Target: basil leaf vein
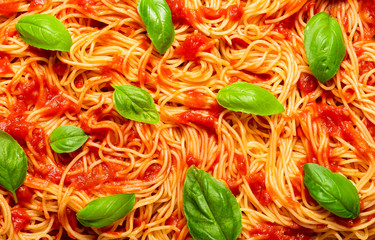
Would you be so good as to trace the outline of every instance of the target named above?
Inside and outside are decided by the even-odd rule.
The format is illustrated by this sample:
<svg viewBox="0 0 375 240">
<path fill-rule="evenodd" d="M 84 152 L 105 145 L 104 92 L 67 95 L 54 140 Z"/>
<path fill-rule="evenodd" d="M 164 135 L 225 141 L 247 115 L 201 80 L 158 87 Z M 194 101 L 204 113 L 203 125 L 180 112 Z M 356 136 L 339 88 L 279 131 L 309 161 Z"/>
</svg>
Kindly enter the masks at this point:
<svg viewBox="0 0 375 240">
<path fill-rule="evenodd" d="M 268 91 L 254 84 L 249 83 L 245 82 L 237 82 L 223 88 L 218 92 L 217 96 L 217 100 L 220 105 L 230 110 L 247 113 L 259 115 L 269 115 L 276 114 L 286 111 L 282 105 L 275 96 L 274 96 Z"/>
<path fill-rule="evenodd" d="M 157 111 L 156 106 L 152 98 L 147 91 L 138 87 L 130 85 L 124 86 L 113 86 L 114 88 L 113 99 L 115 108 L 121 116 L 131 120 L 147 123 L 154 124 L 158 123 L 161 120 Z"/>
<path fill-rule="evenodd" d="M 346 49 L 340 25 L 338 23 L 335 18 L 324 12 L 320 12 L 312 17 L 308 22 L 304 31 L 304 45 L 307 59 L 311 70 L 313 74 L 320 82 L 324 83 L 333 77 L 338 71 L 346 53 Z"/>
<path fill-rule="evenodd" d="M 67 153 L 72 152 L 80 148 L 87 140 L 89 136 L 80 128 L 75 126 L 69 125 L 63 125 L 53 130 L 53 131 L 50 136 L 50 145 L 53 150 L 58 153 Z"/>
<path fill-rule="evenodd" d="M 312 198 L 316 200 L 322 207 L 336 215 L 343 218 L 349 218 L 353 219 L 359 216 L 360 210 L 360 202 L 358 192 L 355 186 L 345 177 L 337 173 L 334 173 L 328 169 L 317 164 L 308 163 L 303 166 L 304 172 L 304 184 L 307 188 Z"/>
<path fill-rule="evenodd" d="M 148 35 L 155 47 L 159 52 L 161 54 L 165 53 L 168 48 L 170 47 L 173 42 L 175 34 L 175 29 L 172 20 L 172 16 L 171 11 L 168 5 L 165 0 L 139 0 L 137 4 L 137 9 L 140 16 L 145 24 Z"/>
<path fill-rule="evenodd" d="M 99 198 L 88 203 L 86 207 L 77 212 L 76 217 L 79 222 L 84 226 L 89 227 L 103 227 L 109 225 L 118 220 L 124 217 L 132 210 L 135 203 L 135 193 L 129 194 L 117 194 Z"/>
<path fill-rule="evenodd" d="M 0 129 L 0 186 L 10 191 L 17 203 L 17 198 L 15 192 L 25 181 L 28 167 L 27 162 L 27 158 L 26 154 L 20 145 L 8 134 Z"/>
<path fill-rule="evenodd" d="M 34 15 L 28 15 L 23 17 L 17 22 L 15 26 L 17 31 L 22 39 L 27 43 L 32 46 L 43 49 L 48 50 L 70 51 L 72 44 L 72 39 L 69 33 L 63 24 L 55 17 L 51 15 L 45 14 L 36 14 Z"/>
<path fill-rule="evenodd" d="M 193 166 L 188 169 L 185 180 L 183 190 L 183 207 L 186 218 L 189 231 L 195 240 L 205 240 L 209 239 L 216 240 L 236 240 L 242 230 L 241 213 L 239 205 L 235 197 L 227 187 L 209 174 Z"/>
</svg>

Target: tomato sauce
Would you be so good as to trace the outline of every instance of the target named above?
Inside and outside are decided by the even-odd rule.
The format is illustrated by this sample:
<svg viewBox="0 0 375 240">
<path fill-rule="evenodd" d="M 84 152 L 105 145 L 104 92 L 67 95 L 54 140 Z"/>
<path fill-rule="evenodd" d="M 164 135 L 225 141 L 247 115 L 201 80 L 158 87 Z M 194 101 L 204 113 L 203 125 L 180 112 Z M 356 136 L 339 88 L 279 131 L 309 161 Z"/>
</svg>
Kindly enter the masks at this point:
<svg viewBox="0 0 375 240">
<path fill-rule="evenodd" d="M 13 226 L 16 233 L 17 233 L 25 228 L 30 222 L 30 217 L 24 208 L 21 208 L 17 207 L 12 209 L 11 210 L 11 217 Z"/>
<path fill-rule="evenodd" d="M 272 200 L 270 194 L 267 190 L 265 184 L 265 176 L 263 172 L 258 172 L 254 174 L 251 174 L 248 176 L 246 178 L 253 193 L 260 203 L 264 206 L 265 206 L 273 201 Z"/>
<path fill-rule="evenodd" d="M 302 73 L 297 83 L 297 87 L 302 93 L 307 94 L 311 93 L 311 92 L 315 91 L 318 86 L 318 81 L 314 76 L 310 74 Z"/>
<path fill-rule="evenodd" d="M 12 69 L 10 67 L 10 56 L 7 54 L 3 52 L 0 52 L 0 76 L 7 75 L 5 74 L 10 74 L 14 73 Z M 1 7 L 1 3 L 0 5 Z"/>
<path fill-rule="evenodd" d="M 215 130 L 216 123 L 218 118 L 212 115 L 204 115 L 198 111 L 192 110 L 190 111 L 186 111 L 182 113 L 178 114 L 175 115 L 174 121 L 179 124 L 184 124 L 193 123 L 207 128 L 211 130 Z"/>
<path fill-rule="evenodd" d="M 215 10 L 215 9 L 203 6 L 201 8 L 203 15 L 206 19 L 213 20 L 219 19 L 221 17 L 226 17 L 227 13 L 227 10 L 225 9 L 219 9 Z"/>
<path fill-rule="evenodd" d="M 313 235 L 313 231 L 308 229 L 302 228 L 292 229 L 294 228 L 281 226 L 273 223 L 264 222 L 262 223 L 258 223 L 254 228 L 250 230 L 250 236 L 254 237 L 258 236 L 269 240 L 308 240 L 312 239 Z"/>
<path fill-rule="evenodd" d="M 189 166 L 193 165 L 198 166 L 201 162 L 201 160 L 197 158 L 196 158 L 189 153 L 186 158 L 186 164 Z"/>
<path fill-rule="evenodd" d="M 295 14 L 283 20 L 276 24 L 274 31 L 275 29 L 275 31 L 280 33 L 283 34 L 285 38 L 290 40 L 292 36 L 291 30 L 293 29 L 295 25 L 295 20 L 296 16 Z"/>
<path fill-rule="evenodd" d="M 53 69 L 54 73 L 55 73 L 60 77 L 64 76 L 65 74 L 66 72 L 67 74 L 68 69 L 68 65 L 64 63 L 59 60 L 55 60 L 57 61 L 53 64 Z"/>
<path fill-rule="evenodd" d="M 226 184 L 227 182 L 228 187 L 235 196 L 239 194 L 240 193 L 239 188 L 239 183 L 236 182 L 238 181 L 231 179 L 225 179 Z"/>
<path fill-rule="evenodd" d="M 47 0 L 32 0 L 27 10 L 29 12 L 39 10 L 41 10 L 43 7 L 47 2 Z"/>
<path fill-rule="evenodd" d="M 176 214 L 172 214 L 166 221 L 165 225 L 170 225 L 176 227 L 178 230 L 179 233 L 183 228 L 185 225 L 185 219 L 181 217 L 180 217 Z"/>
<path fill-rule="evenodd" d="M 184 41 L 181 46 L 177 47 L 175 53 L 182 56 L 184 60 L 189 61 L 194 61 L 198 60 L 197 54 L 200 52 L 209 52 L 213 47 L 214 46 L 211 39 L 199 33 L 196 33 L 189 35 Z"/>
<path fill-rule="evenodd" d="M 351 228 L 360 224 L 361 220 L 360 217 L 358 217 L 354 219 L 342 218 L 335 215 L 334 216 L 334 221 L 338 224 L 344 226 L 348 228 Z"/>
<path fill-rule="evenodd" d="M 227 10 L 229 17 L 230 20 L 234 21 L 238 21 L 242 18 L 244 11 L 241 5 L 230 5 Z"/>
<path fill-rule="evenodd" d="M 10 17 L 17 12 L 20 4 L 20 1 L 8 0 L 6 0 L 1 3 L 0 4 L 0 15 L 7 17 Z"/>
<path fill-rule="evenodd" d="M 236 168 L 238 171 L 242 176 L 246 176 L 247 175 L 247 171 L 246 158 L 242 155 L 235 153 L 234 155 L 234 159 L 236 164 Z"/>
<path fill-rule="evenodd" d="M 162 167 L 161 165 L 157 163 L 153 163 L 148 167 L 144 173 L 143 178 L 141 179 L 148 181 L 154 180 L 156 178 Z"/>
<path fill-rule="evenodd" d="M 359 10 L 359 14 L 362 20 L 363 21 L 365 22 L 369 25 L 369 29 L 364 29 L 366 34 L 365 39 L 365 40 L 369 40 L 374 36 L 375 32 L 375 5 L 373 1 L 374 0 L 362 0 L 358 3 L 360 3 Z"/>
<path fill-rule="evenodd" d="M 40 178 L 56 184 L 59 184 L 60 181 L 63 173 L 63 169 L 55 165 L 53 165 L 49 163 L 42 163 L 42 161 L 39 165 L 39 168 L 36 168 L 34 171 L 34 177 Z"/>
<path fill-rule="evenodd" d="M 23 205 L 27 203 L 31 203 L 33 195 L 33 193 L 32 189 L 24 185 L 21 185 L 16 191 L 16 195 L 18 200 L 18 204 Z"/>
</svg>

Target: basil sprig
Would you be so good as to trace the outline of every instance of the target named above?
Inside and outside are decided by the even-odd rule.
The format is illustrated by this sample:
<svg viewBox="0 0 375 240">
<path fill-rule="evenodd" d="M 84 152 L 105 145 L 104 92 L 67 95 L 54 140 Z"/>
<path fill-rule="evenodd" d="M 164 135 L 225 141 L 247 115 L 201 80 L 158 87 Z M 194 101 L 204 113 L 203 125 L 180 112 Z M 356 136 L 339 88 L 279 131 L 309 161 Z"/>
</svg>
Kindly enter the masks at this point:
<svg viewBox="0 0 375 240">
<path fill-rule="evenodd" d="M 173 42 L 175 34 L 174 26 L 172 20 L 172 16 L 171 11 L 168 5 L 165 0 L 138 0 L 137 7 L 138 12 L 146 27 L 148 35 L 155 47 L 159 52 L 161 54 L 165 53 L 168 48 L 170 47 Z"/>
<path fill-rule="evenodd" d="M 89 136 L 80 128 L 75 126 L 69 125 L 63 125 L 53 130 L 53 131 L 50 136 L 50 145 L 53 150 L 58 153 L 69 153 L 74 151 L 80 148 L 87 140 Z"/>
<path fill-rule="evenodd" d="M 103 227 L 109 225 L 118 220 L 124 217 L 132 210 L 135 203 L 135 194 L 131 193 L 132 194 L 117 194 L 99 198 L 88 203 L 86 207 L 77 212 L 76 217 L 79 222 L 84 226 L 89 227 Z"/>
<path fill-rule="evenodd" d="M 0 129 L 0 186 L 8 190 L 12 193 L 15 202 L 17 202 L 17 198 L 15 192 L 24 182 L 26 178 L 27 169 L 28 167 L 27 162 L 27 158 L 26 154 L 20 145 L 8 134 Z"/>
<path fill-rule="evenodd" d="M 247 113 L 259 115 L 269 115 L 276 114 L 286 111 L 282 105 L 278 100 L 278 99 L 265 89 L 253 84 L 245 82 L 237 82 L 223 88 L 218 92 L 217 96 L 217 100 L 220 105 L 230 110 Z"/>
<path fill-rule="evenodd" d="M 337 72 L 346 54 L 346 49 L 341 29 L 337 21 L 327 13 L 321 12 L 312 17 L 308 22 L 304 31 L 304 45 L 306 54 L 310 68 L 313 74 L 320 82 L 324 83 L 333 77 Z"/>
<path fill-rule="evenodd" d="M 19 20 L 15 26 L 17 31 L 22 39 L 27 43 L 32 46 L 43 49 L 47 50 L 70 51 L 72 44 L 72 39 L 69 33 L 63 24 L 55 17 L 51 15 L 45 14 L 36 14 L 34 15 L 28 15 L 23 17 Z"/>
<path fill-rule="evenodd" d="M 131 120 L 147 123 L 154 124 L 158 123 L 160 119 L 156 106 L 152 98 L 147 91 L 138 87 L 130 85 L 123 86 L 113 86 L 114 88 L 113 99 L 115 108 L 121 116 Z"/>
<path fill-rule="evenodd" d="M 236 240 L 242 230 L 241 213 L 239 205 L 236 199 L 229 189 L 222 183 L 204 171 L 197 168 L 195 166 L 191 166 L 188 170 L 186 176 L 183 189 L 183 207 L 190 233 L 195 240 L 205 240 L 209 239 L 222 240 Z"/>
<path fill-rule="evenodd" d="M 303 166 L 304 172 L 304 184 L 307 188 L 312 198 L 316 200 L 322 207 L 336 215 L 343 218 L 349 218 L 353 219 L 359 216 L 360 210 L 360 202 L 358 192 L 355 186 L 345 177 L 337 173 L 334 173 L 328 169 L 320 165 L 311 163 L 308 163 Z"/>
</svg>

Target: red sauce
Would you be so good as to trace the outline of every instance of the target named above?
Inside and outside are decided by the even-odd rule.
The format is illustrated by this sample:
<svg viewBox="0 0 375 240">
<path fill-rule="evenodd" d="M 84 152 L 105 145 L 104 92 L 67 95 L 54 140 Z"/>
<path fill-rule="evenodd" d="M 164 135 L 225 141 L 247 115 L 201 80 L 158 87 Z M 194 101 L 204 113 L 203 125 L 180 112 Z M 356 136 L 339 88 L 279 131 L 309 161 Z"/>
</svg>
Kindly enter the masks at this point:
<svg viewBox="0 0 375 240">
<path fill-rule="evenodd" d="M 79 232 L 80 230 L 78 226 L 78 221 L 76 217 L 76 213 L 72 210 L 69 208 L 66 209 L 66 214 L 69 224 L 74 231 Z M 68 233 L 68 234 L 71 239 L 75 239 L 77 238 L 69 234 L 69 231 Z"/>
<path fill-rule="evenodd" d="M 370 221 L 375 218 L 375 214 L 372 214 L 367 216 L 367 221 Z"/>
<path fill-rule="evenodd" d="M 216 10 L 212 8 L 206 7 L 201 7 L 201 8 L 203 15 L 206 19 L 213 20 L 219 19 L 221 17 L 225 17 L 227 14 L 227 10 L 225 9 L 218 9 Z"/>
<path fill-rule="evenodd" d="M 16 1 L 10 0 L 6 1 L 6 0 L 4 2 L 0 3 L 0 15 L 7 17 L 10 17 L 17 12 L 18 9 L 20 4 L 20 1 Z"/>
<path fill-rule="evenodd" d="M 198 166 L 200 164 L 201 160 L 197 158 L 196 158 L 190 154 L 188 154 L 186 158 L 186 164 L 189 166 L 193 165 Z"/>
<path fill-rule="evenodd" d="M 335 215 L 334 216 L 334 221 L 338 224 L 339 224 L 348 228 L 351 228 L 360 224 L 361 220 L 360 217 L 358 217 L 354 219 L 342 218 Z"/>
<path fill-rule="evenodd" d="M 16 194 L 18 201 L 19 204 L 22 205 L 26 203 L 31 203 L 33 195 L 33 194 L 32 190 L 28 187 L 24 185 L 22 185 L 16 190 Z"/>
<path fill-rule="evenodd" d="M 177 119 L 174 119 L 177 123 L 182 124 L 192 123 L 200 125 L 209 129 L 214 130 L 216 125 L 217 118 L 215 116 L 209 115 L 204 115 L 198 111 L 193 110 L 191 111 L 186 111 L 182 113 L 178 114 L 175 115 Z"/>
<path fill-rule="evenodd" d="M 197 34 L 192 34 L 187 37 L 184 41 L 181 46 L 177 47 L 175 53 L 182 56 L 185 60 L 190 61 L 194 61 L 198 60 L 197 54 L 200 52 L 208 52 L 213 48 L 213 44 L 211 39 L 199 33 L 195 33 Z"/>
<path fill-rule="evenodd" d="M 83 11 L 89 14 L 95 14 L 95 9 L 92 7 L 96 5 L 96 1 L 92 0 L 73 0 L 72 2 L 79 6 Z"/>
<path fill-rule="evenodd" d="M 42 9 L 43 7 L 47 2 L 47 0 L 32 0 L 28 8 L 28 10 L 29 12 Z"/>
<path fill-rule="evenodd" d="M 295 21 L 296 15 L 293 15 L 281 21 L 276 25 L 274 30 L 282 34 L 283 34 L 286 39 L 291 39 L 292 36 L 291 31 L 294 27 L 295 25 Z"/>
<path fill-rule="evenodd" d="M 240 38 L 233 38 L 232 40 L 231 38 L 233 48 L 236 50 L 247 48 L 249 45 L 249 43 L 248 43 L 244 40 Z"/>
<path fill-rule="evenodd" d="M 187 94 L 187 95 L 184 101 L 184 105 L 193 109 L 208 109 L 212 107 L 207 103 L 209 97 L 204 93 L 192 90 L 185 93 Z M 217 104 L 215 101 L 215 106 L 212 106 L 215 108 Z"/>
<path fill-rule="evenodd" d="M 297 88 L 302 92 L 305 94 L 308 94 L 314 91 L 318 86 L 318 82 L 316 78 L 313 75 L 309 74 L 302 73 L 297 83 Z"/>
<path fill-rule="evenodd" d="M 13 226 L 16 233 L 17 233 L 25 228 L 30 222 L 30 217 L 24 208 L 17 208 L 19 207 L 11 209 L 11 217 Z"/>
<path fill-rule="evenodd" d="M 52 182 L 58 184 L 59 184 L 60 181 L 63 173 L 63 170 L 58 167 L 58 166 L 50 164 L 41 164 L 40 163 L 39 168 L 35 169 L 35 171 L 34 176 L 48 181 L 48 182 Z"/>
<path fill-rule="evenodd" d="M 166 1 L 170 8 L 172 15 L 172 20 L 174 24 L 178 24 L 179 23 L 184 24 L 191 25 L 195 22 L 202 22 L 201 15 L 198 10 L 187 9 L 184 4 L 184 0 L 166 0 Z"/>
<path fill-rule="evenodd" d="M 175 227 L 179 229 L 179 231 L 181 231 L 185 225 L 185 221 L 184 218 L 179 218 L 177 214 L 172 214 L 166 221 L 165 225 L 170 225 Z"/>
<path fill-rule="evenodd" d="M 371 39 L 374 36 L 375 32 L 375 6 L 373 0 L 362 0 L 361 2 L 360 0 L 359 14 L 364 22 L 365 22 L 369 25 L 369 29 L 364 29 L 366 34 L 365 39 L 367 40 Z"/>
<path fill-rule="evenodd" d="M 226 183 L 227 183 L 228 187 L 235 196 L 239 194 L 240 193 L 239 189 L 239 185 L 236 180 L 230 179 L 225 179 Z"/>
<path fill-rule="evenodd" d="M 358 63 L 359 65 L 359 75 L 361 75 L 365 74 L 371 70 L 375 68 L 375 62 L 371 61 L 366 61 L 361 59 L 361 61 L 360 59 Z"/>
<path fill-rule="evenodd" d="M 59 60 L 55 60 L 57 61 L 53 64 L 53 69 L 54 73 L 55 73 L 59 76 L 61 77 L 65 75 L 65 74 L 68 70 L 68 65 L 64 63 Z"/>
<path fill-rule="evenodd" d="M 90 137 L 101 138 L 105 137 L 108 133 L 110 129 L 111 128 L 97 127 L 94 128 L 90 126 L 90 119 L 83 115 L 82 115 L 79 122 L 80 122 L 80 128 L 86 133 L 90 135 Z M 95 123 L 97 123 L 97 119 L 96 118 L 101 115 L 102 108 L 99 108 L 95 113 L 92 121 L 93 123 L 92 125 L 96 125 Z"/>
<path fill-rule="evenodd" d="M 30 131 L 35 128 L 35 123 L 28 122 L 26 121 L 27 115 L 24 114 L 12 113 L 6 118 L 0 119 L 0 129 L 6 132 L 12 136 L 14 138 L 15 138 L 22 146 L 21 141 L 26 139 L 28 135 L 29 131 Z"/>
<path fill-rule="evenodd" d="M 148 167 L 144 173 L 143 178 L 143 180 L 149 181 L 154 180 L 157 176 L 162 167 L 161 165 L 157 163 L 153 163 Z"/>
<path fill-rule="evenodd" d="M 229 17 L 230 20 L 234 21 L 238 21 L 242 18 L 244 11 L 241 5 L 233 5 L 229 6 L 227 10 Z"/>
<path fill-rule="evenodd" d="M 373 139 L 375 140 L 375 124 L 370 121 L 367 118 L 366 120 L 365 118 L 364 123 Z"/>
<path fill-rule="evenodd" d="M 270 194 L 267 190 L 265 184 L 265 177 L 263 172 L 258 172 L 254 174 L 251 174 L 248 176 L 246 178 L 253 193 L 260 203 L 264 206 L 265 206 L 273 201 L 272 200 Z"/>
<path fill-rule="evenodd" d="M 10 67 L 10 56 L 7 54 L 3 52 L 0 52 L 0 76 L 13 73 L 13 71 Z M 0 5 L 0 14 L 1 12 L 1 3 Z"/>
<path fill-rule="evenodd" d="M 246 158 L 242 155 L 235 153 L 234 156 L 235 161 L 236 165 L 236 167 L 238 171 L 242 176 L 246 176 L 247 175 L 247 171 Z"/>
<path fill-rule="evenodd" d="M 313 233 L 313 231 L 311 230 L 306 229 L 302 228 L 295 229 L 288 227 L 281 226 L 273 223 L 263 222 L 265 223 L 258 223 L 254 228 L 250 230 L 250 236 L 254 236 L 252 237 L 258 236 L 263 238 L 261 239 L 274 240 L 308 240 L 312 239 Z"/>
<path fill-rule="evenodd" d="M 370 148 L 368 144 L 362 137 L 359 132 L 354 129 L 353 124 L 350 118 L 349 112 L 343 107 L 332 106 L 325 104 L 318 104 L 317 107 L 318 118 L 321 123 L 323 128 L 328 135 L 332 137 L 339 137 L 350 143 L 350 144 L 356 148 L 358 154 L 364 158 L 368 159 L 370 155 L 375 154 Z"/>
</svg>

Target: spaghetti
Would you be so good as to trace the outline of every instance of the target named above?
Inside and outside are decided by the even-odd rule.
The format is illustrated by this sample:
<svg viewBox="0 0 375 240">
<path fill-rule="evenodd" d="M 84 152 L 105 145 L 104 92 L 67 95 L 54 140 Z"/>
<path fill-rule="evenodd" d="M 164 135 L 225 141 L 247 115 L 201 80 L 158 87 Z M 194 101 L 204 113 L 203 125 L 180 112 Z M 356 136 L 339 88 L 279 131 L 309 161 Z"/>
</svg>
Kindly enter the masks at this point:
<svg viewBox="0 0 375 240">
<path fill-rule="evenodd" d="M 0 127 L 18 141 L 28 156 L 28 170 L 26 181 L 16 192 L 18 199 L 17 205 L 8 191 L 0 189 L 0 239 L 191 239 L 182 208 L 182 190 L 186 171 L 193 163 L 227 185 L 235 196 L 241 208 L 243 229 L 239 239 L 373 239 L 375 235 L 375 187 L 374 183 L 375 123 L 375 43 L 372 38 L 375 33 L 375 7 L 371 0 L 328 1 L 324 0 L 228 0 L 187 1 L 168 0 L 175 28 L 175 40 L 163 56 L 156 51 L 147 36 L 145 28 L 137 12 L 135 0 L 3 0 L 0 4 Z M 339 22 L 343 32 L 347 53 L 336 76 L 324 85 L 313 77 L 306 60 L 303 44 L 305 24 L 314 14 L 326 11 Z M 354 183 L 359 192 L 361 207 L 360 216 L 353 220 L 339 218 L 322 208 L 311 198 L 303 184 L 303 163 L 315 162 L 345 176 Z M 216 103 L 216 94 L 221 88 L 238 81 L 254 83 L 272 92 L 285 107 L 285 113 L 264 117 L 225 110 Z M 48 51 L 32 47 L 22 41 L 14 26 L 22 16 L 37 13 L 55 15 L 66 27 L 74 40 L 70 52 Z M 75 214 L 93 199 L 117 193 L 136 193 L 135 208 L 123 219 L 103 228 L 85 228 L 77 222 Z M 134 85 L 148 91 L 156 103 L 162 121 L 154 125 L 127 120 L 116 112 L 112 99 L 113 85 Z M 60 154 L 53 152 L 49 145 L 49 134 L 60 125 L 76 125 L 90 135 L 89 140 L 76 152 Z"/>
</svg>

